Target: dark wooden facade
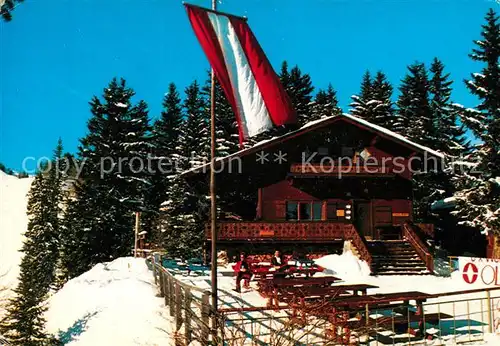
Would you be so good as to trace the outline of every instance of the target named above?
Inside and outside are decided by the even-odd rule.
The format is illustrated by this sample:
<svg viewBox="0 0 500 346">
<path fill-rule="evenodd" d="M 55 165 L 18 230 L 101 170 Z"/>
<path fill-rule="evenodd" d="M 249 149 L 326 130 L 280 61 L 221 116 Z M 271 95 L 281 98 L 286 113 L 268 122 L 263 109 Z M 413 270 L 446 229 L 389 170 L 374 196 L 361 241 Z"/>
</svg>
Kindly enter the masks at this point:
<svg viewBox="0 0 500 346">
<path fill-rule="evenodd" d="M 348 117 L 341 116 L 320 121 L 316 124 L 275 139 L 219 161 L 218 193 L 223 196 L 224 210 L 240 217 L 241 221 L 225 220 L 218 222 L 218 238 L 220 242 L 230 241 L 273 242 L 295 241 L 299 242 L 324 242 L 356 238 L 357 248 L 362 247 L 365 239 L 378 239 L 388 232 L 402 232 L 401 226 L 408 221 L 412 222 L 412 194 L 411 171 L 424 163 L 435 164 L 440 161 L 439 154 L 404 140 L 395 134 L 372 127 Z M 192 181 L 198 179 L 195 170 L 186 175 Z M 285 160 L 278 161 L 279 154 L 285 154 Z M 263 154 L 268 154 L 267 160 L 261 160 Z M 207 240 L 211 232 L 207 224 Z M 432 226 L 424 227 L 432 233 Z"/>
</svg>

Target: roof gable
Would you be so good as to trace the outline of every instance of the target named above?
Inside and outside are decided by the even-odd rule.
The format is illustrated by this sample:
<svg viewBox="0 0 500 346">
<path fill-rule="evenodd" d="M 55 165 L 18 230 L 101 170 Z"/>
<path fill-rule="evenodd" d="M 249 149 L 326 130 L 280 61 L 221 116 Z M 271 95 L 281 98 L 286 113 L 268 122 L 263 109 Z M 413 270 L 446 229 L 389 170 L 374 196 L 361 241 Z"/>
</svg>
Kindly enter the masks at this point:
<svg viewBox="0 0 500 346">
<path fill-rule="evenodd" d="M 287 141 L 315 130 L 324 128 L 337 122 L 344 122 L 352 124 L 360 128 L 367 130 L 387 139 L 420 153 L 427 153 L 438 158 L 443 159 L 444 155 L 439 152 L 414 142 L 399 134 L 349 114 L 343 114 L 323 118 L 309 122 L 300 128 L 278 137 L 274 137 L 257 143 L 253 146 L 239 151 L 224 157 L 215 158 L 217 163 L 224 163 L 236 157 L 243 157 L 260 151 Z M 183 172 L 181 175 L 186 175 L 195 174 L 199 172 L 205 172 L 210 165 L 209 163 L 192 168 Z"/>
</svg>

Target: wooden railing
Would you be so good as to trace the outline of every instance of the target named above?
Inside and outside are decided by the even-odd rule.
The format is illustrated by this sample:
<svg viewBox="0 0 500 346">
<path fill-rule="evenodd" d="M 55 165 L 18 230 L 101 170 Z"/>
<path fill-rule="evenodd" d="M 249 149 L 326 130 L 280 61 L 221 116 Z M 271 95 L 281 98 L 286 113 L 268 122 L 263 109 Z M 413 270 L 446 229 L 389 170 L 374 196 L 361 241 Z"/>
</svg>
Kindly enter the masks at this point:
<svg viewBox="0 0 500 346">
<path fill-rule="evenodd" d="M 413 228 L 414 226 L 408 222 L 405 222 L 402 226 L 403 233 L 403 237 L 407 239 L 412 245 L 419 256 L 425 263 L 427 268 L 430 272 L 434 272 L 434 259 L 428 247 L 421 239 L 418 235 Z"/>
<path fill-rule="evenodd" d="M 434 224 L 427 224 L 419 223 L 415 225 L 420 229 L 420 231 L 426 236 L 432 239 L 434 239 L 435 235 L 434 226 Z"/>
<path fill-rule="evenodd" d="M 160 292 L 160 296 L 165 298 L 165 305 L 169 307 L 170 312 L 170 316 L 174 317 L 175 325 L 175 336 L 180 335 L 176 339 L 175 345 L 182 344 L 189 345 L 192 341 L 196 341 L 203 345 L 209 345 L 210 329 L 210 317 L 213 313 L 210 303 L 210 292 L 181 282 L 177 280 L 164 268 L 160 264 L 153 261 L 152 266 L 155 284 L 159 286 Z M 184 329 L 183 334 L 180 329 L 184 323 Z"/>
<path fill-rule="evenodd" d="M 361 236 L 354 226 L 350 224 L 346 226 L 343 239 L 347 240 L 351 240 L 353 246 L 357 249 L 360 259 L 366 261 L 370 267 L 372 262 L 372 257 L 369 251 L 367 243 L 363 236 Z"/>
<path fill-rule="evenodd" d="M 219 240 L 263 240 L 267 239 L 278 240 L 328 240 L 343 239 L 345 230 L 352 228 L 353 225 L 339 222 L 325 221 L 297 222 L 292 221 L 284 222 L 251 222 L 237 221 L 235 222 L 221 221 L 217 223 Z M 210 224 L 206 223 L 206 235 L 208 240 L 211 240 Z"/>
</svg>

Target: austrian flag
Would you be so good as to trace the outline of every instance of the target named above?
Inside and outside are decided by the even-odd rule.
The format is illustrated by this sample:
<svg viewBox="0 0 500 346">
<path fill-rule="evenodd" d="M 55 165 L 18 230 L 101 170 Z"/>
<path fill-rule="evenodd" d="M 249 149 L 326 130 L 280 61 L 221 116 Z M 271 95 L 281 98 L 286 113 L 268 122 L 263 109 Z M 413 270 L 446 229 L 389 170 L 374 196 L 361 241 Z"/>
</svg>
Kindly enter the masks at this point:
<svg viewBox="0 0 500 346">
<path fill-rule="evenodd" d="M 241 142 L 250 137 L 265 131 L 275 126 L 296 122 L 296 114 L 285 91 L 272 67 L 244 18 L 225 14 L 196 6 L 185 4 L 189 18 L 195 33 L 236 116 Z"/>
</svg>

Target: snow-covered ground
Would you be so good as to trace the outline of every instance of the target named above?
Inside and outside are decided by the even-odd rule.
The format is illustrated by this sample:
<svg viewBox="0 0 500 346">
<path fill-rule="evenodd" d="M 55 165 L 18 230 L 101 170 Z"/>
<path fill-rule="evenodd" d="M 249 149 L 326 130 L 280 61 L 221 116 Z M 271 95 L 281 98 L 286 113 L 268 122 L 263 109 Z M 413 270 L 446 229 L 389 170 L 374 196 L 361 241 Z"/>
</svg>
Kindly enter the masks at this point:
<svg viewBox="0 0 500 346">
<path fill-rule="evenodd" d="M 430 275 L 394 276 L 370 276 L 370 271 L 368 265 L 354 256 L 351 252 L 348 251 L 341 255 L 329 255 L 315 261 L 327 270 L 316 275 L 335 275 L 343 280 L 337 284 L 371 284 L 379 287 L 369 291 L 369 294 L 417 291 L 432 294 L 451 292 L 459 292 L 488 286 L 472 286 L 464 281 L 460 272 L 454 272 L 451 277 L 439 277 Z M 471 320 L 472 340 L 478 337 L 487 340 L 468 343 L 474 345 L 500 345 L 500 335 L 488 334 L 488 320 L 486 298 L 486 293 L 483 291 L 478 293 L 468 294 L 460 294 L 431 299 L 426 302 L 425 307 L 426 314 L 439 312 L 457 316 L 454 323 L 452 319 L 441 322 L 441 335 L 445 343 L 451 345 L 469 340 L 469 315 Z M 220 273 L 218 281 L 219 290 L 220 306 L 224 308 L 245 307 L 261 307 L 266 305 L 266 301 L 253 289 L 240 294 L 233 291 L 234 285 L 234 278 L 229 274 L 232 270 L 230 265 L 219 269 Z M 187 276 L 177 275 L 181 280 L 201 288 L 210 289 L 210 278 L 206 276 Z M 494 310 L 493 314 L 494 322 L 500 321 L 500 308 L 497 312 L 496 306 L 500 306 L 500 290 L 491 292 Z M 261 318 L 265 315 L 277 317 L 281 314 L 270 311 L 263 314 L 254 312 L 244 314 L 250 318 Z M 428 332 L 435 332 L 437 337 L 440 333 L 438 329 L 428 327 Z M 428 345 L 438 344 L 436 340 L 427 342 Z M 456 339 L 453 335 L 453 328 L 456 328 Z M 250 284 L 256 289 L 256 283 Z M 402 344 L 406 344 L 407 340 L 402 340 Z M 388 313 L 381 310 L 380 314 Z M 375 317 L 375 312 L 370 316 Z"/>
<path fill-rule="evenodd" d="M 24 178 L 20 179 L 14 176 L 8 175 L 0 170 L 0 320 L 5 312 L 3 307 L 7 299 L 13 295 L 12 289 L 16 286 L 19 273 L 19 266 L 22 256 L 20 251 L 24 237 L 24 233 L 27 228 L 28 219 L 26 213 L 27 197 L 33 178 Z M 7 288 L 2 291 L 2 287 Z"/>
<path fill-rule="evenodd" d="M 89 271 L 80 276 L 69 281 L 63 287 L 48 300 L 48 309 L 45 316 L 47 320 L 47 330 L 58 337 L 64 344 L 73 346 L 154 345 L 171 345 L 171 328 L 172 322 L 162 298 L 156 297 L 158 290 L 154 283 L 152 272 L 148 270 L 144 259 L 120 258 L 111 262 L 97 265 Z"/>
</svg>

